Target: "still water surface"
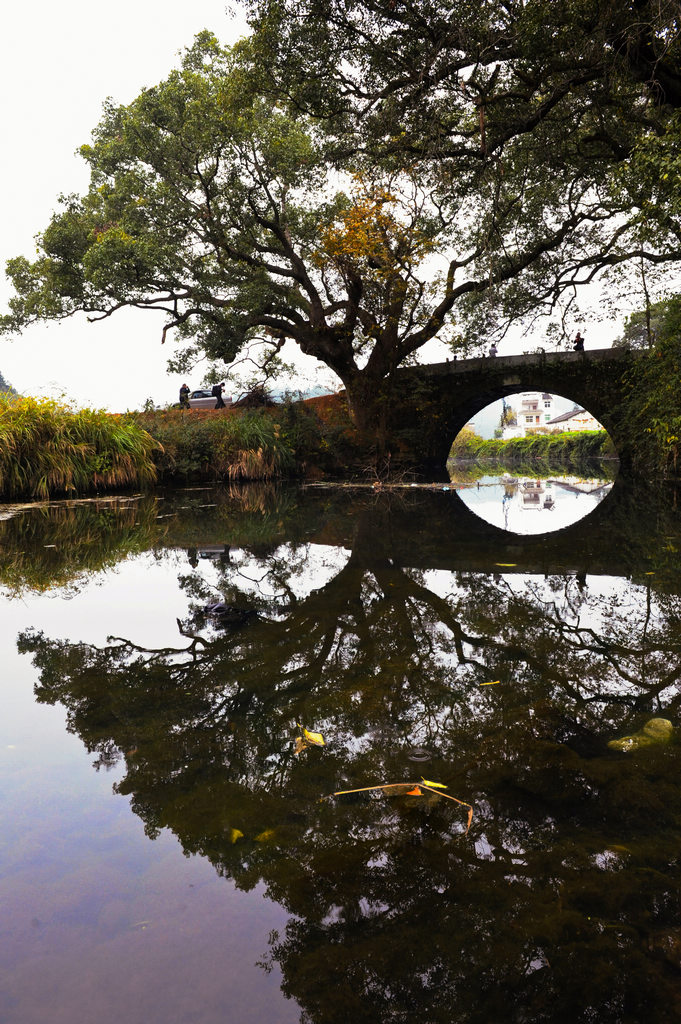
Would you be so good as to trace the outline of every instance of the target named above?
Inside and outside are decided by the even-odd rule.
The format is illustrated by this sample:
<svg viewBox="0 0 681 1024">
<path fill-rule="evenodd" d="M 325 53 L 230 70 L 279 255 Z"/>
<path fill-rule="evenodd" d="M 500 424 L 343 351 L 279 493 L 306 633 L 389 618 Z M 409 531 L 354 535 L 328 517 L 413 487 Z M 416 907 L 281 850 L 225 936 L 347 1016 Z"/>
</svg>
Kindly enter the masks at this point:
<svg viewBox="0 0 681 1024">
<path fill-rule="evenodd" d="M 287 1022 L 602 1022 L 681 1020 L 680 804 L 681 528 L 673 503 L 619 482 L 586 519 L 550 533 L 520 536 L 475 517 L 455 490 L 374 493 L 317 489 L 201 490 L 0 510 L 3 714 L 0 720 L 0 894 L 0 1019 L 9 1024 Z M 446 785 L 457 803 L 416 787 L 422 777 Z M 336 791 L 407 782 L 404 787 L 324 798 Z M 324 746 L 301 742 L 303 728 L 323 734 Z M 204 610 L 218 601 L 230 609 L 220 616 Z M 668 725 L 643 731 L 652 719 L 667 719 Z"/>
<path fill-rule="evenodd" d="M 613 485 L 612 479 L 573 473 L 540 478 L 506 472 L 500 475 L 483 475 L 478 480 L 459 489 L 459 496 L 472 511 L 487 522 L 504 530 L 523 535 L 547 533 L 566 528 L 591 513 L 609 493 Z"/>
</svg>

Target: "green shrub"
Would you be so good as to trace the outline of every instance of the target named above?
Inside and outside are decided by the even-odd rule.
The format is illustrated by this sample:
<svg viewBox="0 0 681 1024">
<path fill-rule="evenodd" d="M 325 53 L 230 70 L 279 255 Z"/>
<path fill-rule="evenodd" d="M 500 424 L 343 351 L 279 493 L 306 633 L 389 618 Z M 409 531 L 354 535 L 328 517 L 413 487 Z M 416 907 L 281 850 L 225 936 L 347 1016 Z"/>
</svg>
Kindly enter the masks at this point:
<svg viewBox="0 0 681 1024">
<path fill-rule="evenodd" d="M 136 418 L 160 444 L 156 457 L 159 473 L 164 479 L 201 477 L 217 480 L 267 480 L 296 472 L 296 456 L 292 440 L 275 416 L 267 410 L 232 411 L 222 415 L 204 414 L 183 410 L 167 410 L 159 413 L 138 414 Z"/>
</svg>

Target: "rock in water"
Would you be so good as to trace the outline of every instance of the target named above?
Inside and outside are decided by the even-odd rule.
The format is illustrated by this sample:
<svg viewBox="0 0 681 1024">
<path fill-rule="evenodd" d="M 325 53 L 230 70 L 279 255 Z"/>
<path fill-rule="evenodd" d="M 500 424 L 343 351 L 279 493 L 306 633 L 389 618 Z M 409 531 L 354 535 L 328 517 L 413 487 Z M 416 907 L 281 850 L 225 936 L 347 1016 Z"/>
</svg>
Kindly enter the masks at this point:
<svg viewBox="0 0 681 1024">
<path fill-rule="evenodd" d="M 662 718 L 652 718 L 639 731 L 631 735 L 609 741 L 608 748 L 628 752 L 649 746 L 665 744 L 670 741 L 673 731 L 673 726 L 670 720 Z"/>
</svg>

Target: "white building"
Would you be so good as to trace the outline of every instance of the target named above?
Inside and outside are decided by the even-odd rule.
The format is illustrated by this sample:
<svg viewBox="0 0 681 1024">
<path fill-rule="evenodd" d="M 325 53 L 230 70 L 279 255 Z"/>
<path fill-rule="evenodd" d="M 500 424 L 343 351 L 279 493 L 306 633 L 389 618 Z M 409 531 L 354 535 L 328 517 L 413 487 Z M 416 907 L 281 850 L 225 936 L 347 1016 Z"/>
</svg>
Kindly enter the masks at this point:
<svg viewBox="0 0 681 1024">
<path fill-rule="evenodd" d="M 591 414 L 582 408 L 575 406 L 571 411 L 564 413 L 553 418 L 547 424 L 550 430 L 557 432 L 580 431 L 593 431 L 605 429 L 599 421 Z"/>
<path fill-rule="evenodd" d="M 505 426 L 502 431 L 503 440 L 519 437 L 525 437 L 527 433 L 531 433 L 542 427 L 548 426 L 554 415 L 555 407 L 555 401 L 554 396 L 548 393 L 534 392 L 524 392 L 512 397 L 510 404 L 516 415 L 516 426 Z"/>
</svg>

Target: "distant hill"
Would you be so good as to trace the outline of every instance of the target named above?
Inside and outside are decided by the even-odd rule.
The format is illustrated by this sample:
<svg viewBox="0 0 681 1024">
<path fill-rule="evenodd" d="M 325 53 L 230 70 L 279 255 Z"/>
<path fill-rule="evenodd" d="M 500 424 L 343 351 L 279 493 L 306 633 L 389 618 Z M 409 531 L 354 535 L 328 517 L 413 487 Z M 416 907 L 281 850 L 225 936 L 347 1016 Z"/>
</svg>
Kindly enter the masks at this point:
<svg viewBox="0 0 681 1024">
<path fill-rule="evenodd" d="M 9 393 L 15 395 L 17 394 L 16 390 L 7 382 L 0 372 L 0 393 Z"/>
</svg>

